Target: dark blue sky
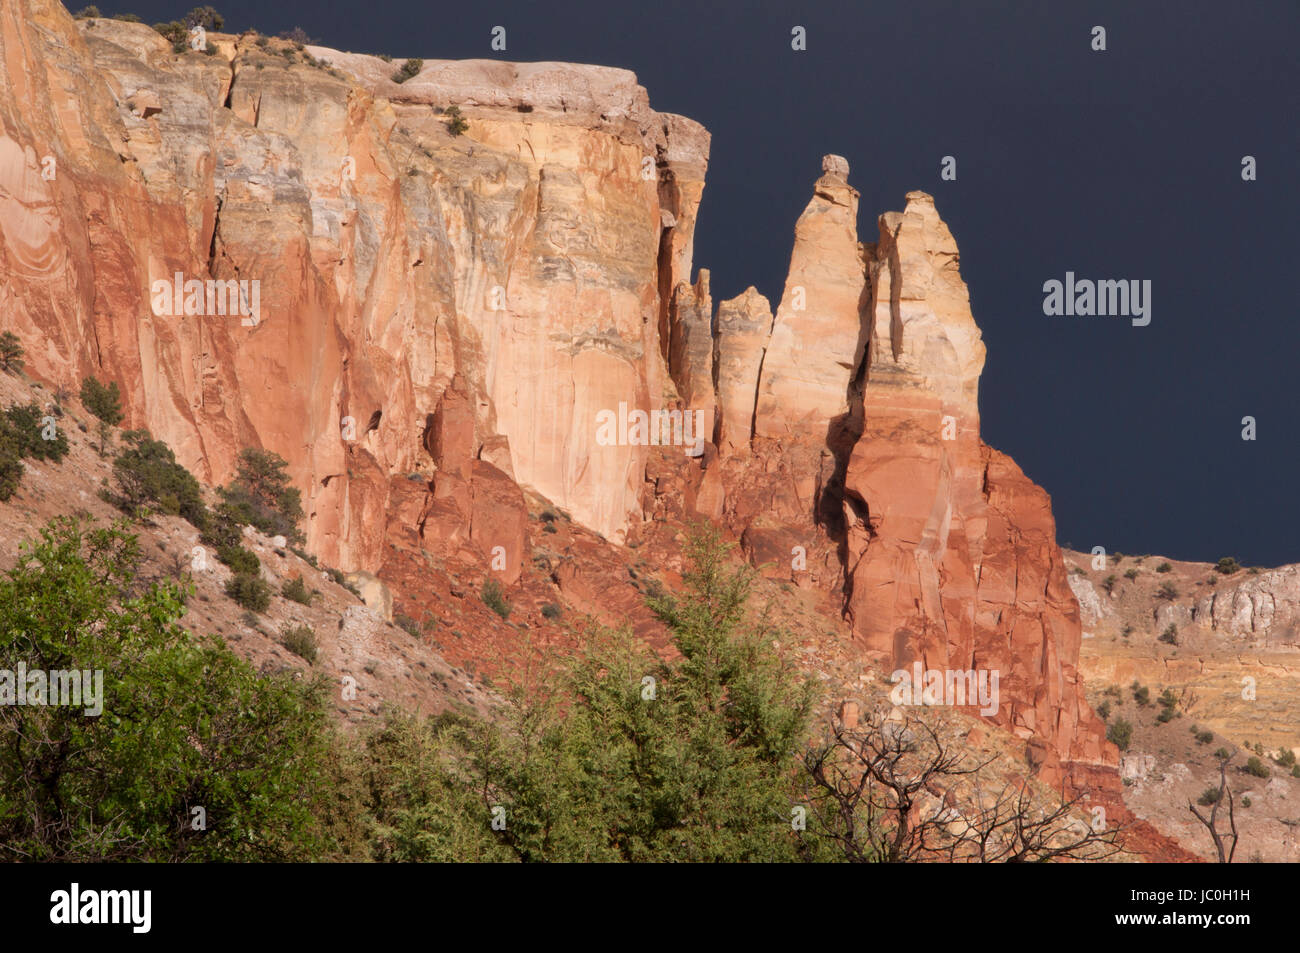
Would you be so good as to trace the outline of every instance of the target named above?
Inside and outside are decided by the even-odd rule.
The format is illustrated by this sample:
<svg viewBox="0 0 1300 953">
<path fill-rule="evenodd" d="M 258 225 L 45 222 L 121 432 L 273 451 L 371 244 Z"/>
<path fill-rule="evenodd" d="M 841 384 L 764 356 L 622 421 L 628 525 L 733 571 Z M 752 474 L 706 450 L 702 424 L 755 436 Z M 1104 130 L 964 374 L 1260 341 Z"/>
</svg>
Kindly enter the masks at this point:
<svg viewBox="0 0 1300 953">
<path fill-rule="evenodd" d="M 715 300 L 753 284 L 775 300 L 783 284 L 795 220 L 808 200 L 824 152 L 846 155 L 862 199 L 861 236 L 873 241 L 877 213 L 902 207 L 906 190 L 931 191 L 962 250 L 961 266 L 989 352 L 980 395 L 984 439 L 1009 454 L 1052 495 L 1062 543 L 1207 561 L 1230 553 L 1249 565 L 1300 562 L 1296 497 L 1300 471 L 1300 340 L 1295 303 L 1300 201 L 1297 179 L 1300 6 L 1293 1 L 1165 4 L 892 0 L 886 3 L 535 2 L 433 3 L 286 0 L 215 3 L 231 28 L 277 32 L 299 25 L 325 46 L 405 57 L 573 61 L 634 69 L 657 108 L 701 120 L 713 134 L 713 153 L 697 232 L 695 265 L 712 269 Z M 1070 270 L 1081 277 L 1151 279 L 1153 319 L 1144 329 L 1116 317 L 1044 317 L 1042 284 Z M 149 22 L 177 17 L 194 5 L 123 1 Z M 1258 181 L 1241 181 L 1241 156 L 1257 157 Z M 958 181 L 940 181 L 940 159 L 956 156 Z M 807 52 L 790 51 L 790 29 L 807 27 Z M 1107 52 L 1090 50 L 1092 26 L 1107 27 Z M 490 50 L 490 30 L 507 27 L 507 52 Z M 1255 443 L 1239 437 L 1245 414 L 1259 421 Z"/>
</svg>

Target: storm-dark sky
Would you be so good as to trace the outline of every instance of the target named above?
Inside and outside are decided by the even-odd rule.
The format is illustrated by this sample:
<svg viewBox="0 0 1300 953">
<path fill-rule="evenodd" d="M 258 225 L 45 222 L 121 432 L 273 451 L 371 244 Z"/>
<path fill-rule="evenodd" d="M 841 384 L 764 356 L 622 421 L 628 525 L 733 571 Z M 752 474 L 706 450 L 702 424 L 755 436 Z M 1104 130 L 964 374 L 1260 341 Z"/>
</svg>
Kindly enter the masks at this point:
<svg viewBox="0 0 1300 953">
<path fill-rule="evenodd" d="M 625 2 L 498 0 L 459 3 L 290 0 L 271 3 L 216 2 L 231 31 L 251 26 L 272 34 L 299 25 L 324 46 L 401 56 L 590 62 L 635 70 L 656 109 L 692 116 L 713 132 L 712 155 L 695 244 L 695 265 L 712 269 L 715 301 L 755 285 L 775 302 L 783 285 L 796 219 L 808 200 L 824 153 L 845 155 L 862 198 L 860 236 L 874 241 L 878 213 L 902 207 L 908 189 L 932 192 L 961 249 L 961 268 L 989 351 L 980 400 L 984 440 L 1009 454 L 1052 495 L 1060 540 L 1076 547 L 1209 560 L 1230 554 L 1251 565 L 1300 562 L 1296 498 L 1300 467 L 1300 332 L 1296 324 L 1297 198 L 1300 5 L 1293 2 L 1065 3 L 908 0 L 802 3 Z M 1044 316 L 1042 284 L 1069 271 L 1086 278 L 1151 280 L 1152 323 L 1136 328 L 1125 318 Z M 194 4 L 123 1 L 148 22 L 179 17 Z M 1242 181 L 1241 161 L 1248 154 L 1258 161 L 1258 180 Z M 944 155 L 957 158 L 957 181 L 939 178 Z M 793 26 L 807 28 L 807 51 L 791 51 Z M 491 29 L 506 27 L 507 51 L 490 49 Z M 1241 440 L 1243 416 L 1257 418 L 1257 440 Z M 1106 27 L 1106 52 L 1091 50 L 1095 25 Z"/>
</svg>

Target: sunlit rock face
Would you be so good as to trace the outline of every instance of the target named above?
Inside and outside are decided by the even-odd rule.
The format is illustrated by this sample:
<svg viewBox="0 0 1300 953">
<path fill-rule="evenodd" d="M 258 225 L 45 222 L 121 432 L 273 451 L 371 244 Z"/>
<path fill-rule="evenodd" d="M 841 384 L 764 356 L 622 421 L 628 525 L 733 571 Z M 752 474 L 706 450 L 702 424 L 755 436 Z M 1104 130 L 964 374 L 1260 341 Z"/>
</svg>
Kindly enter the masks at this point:
<svg viewBox="0 0 1300 953">
<path fill-rule="evenodd" d="M 10 0 L 0 11 L 0 317 L 21 338 L 32 375 L 74 389 L 86 373 L 120 383 L 131 426 L 149 428 L 206 482 L 230 477 L 240 448 L 257 445 L 283 455 L 306 503 L 308 547 L 328 565 L 377 574 L 403 605 L 423 598 L 418 568 L 383 577 L 398 540 L 414 554 L 492 567 L 513 585 L 529 559 L 525 490 L 537 493 L 616 545 L 651 520 L 716 519 L 766 571 L 836 595 L 860 647 L 887 665 L 999 670 L 998 721 L 1025 737 L 1030 759 L 1050 777 L 1116 758 L 1083 700 L 1075 668 L 1080 636 L 1077 604 L 1066 584 L 1047 495 L 979 437 L 977 388 L 984 357 L 951 234 L 925 193 L 909 193 L 904 211 L 881 216 L 877 241 L 861 243 L 848 161 L 828 155 L 795 228 L 790 267 L 776 308 L 753 288 L 715 306 L 706 271 L 692 274 L 693 234 L 708 165 L 709 133 L 689 119 L 655 112 L 631 72 L 594 66 L 431 61 L 400 85 L 389 62 L 317 47 L 285 57 L 247 37 L 211 36 L 215 54 L 179 53 L 147 26 L 100 19 L 75 22 L 54 0 Z M 598 438 L 600 416 L 620 409 L 700 411 L 707 440 L 696 455 Z M 187 282 L 227 282 L 239 292 L 222 314 Z M 561 589 L 596 605 L 599 589 L 563 570 Z M 463 135 L 452 134 L 452 105 L 469 124 Z"/>
<path fill-rule="evenodd" d="M 661 293 L 690 278 L 693 227 L 707 163 L 709 134 L 690 120 L 654 112 L 631 72 L 559 63 L 433 62 L 403 86 L 389 80 L 393 67 L 381 60 L 311 46 L 308 53 L 340 75 L 259 49 L 252 37 L 212 37 L 217 55 L 180 54 L 147 26 L 104 20 L 74 22 L 57 2 L 23 0 L 0 11 L 4 62 L 0 180 L 6 322 L 22 336 L 34 374 L 65 383 L 91 372 L 120 381 L 127 392 L 131 423 L 150 427 L 205 479 L 225 480 L 242 445 L 259 445 L 284 455 L 309 504 L 308 545 L 331 563 L 375 569 L 381 557 L 389 479 L 431 463 L 421 444 L 426 422 L 454 374 L 461 374 L 473 406 L 475 447 L 508 447 L 512 475 L 613 540 L 638 518 L 644 447 L 595 444 L 596 416 L 623 401 L 644 409 L 661 399 L 666 357 L 660 350 Z M 255 326 L 223 316 L 153 314 L 152 282 L 190 277 L 257 280 L 260 316 Z M 470 123 L 464 136 L 451 136 L 443 108 L 455 103 Z M 42 179 L 40 159 L 49 154 L 58 162 L 56 178 Z"/>
</svg>

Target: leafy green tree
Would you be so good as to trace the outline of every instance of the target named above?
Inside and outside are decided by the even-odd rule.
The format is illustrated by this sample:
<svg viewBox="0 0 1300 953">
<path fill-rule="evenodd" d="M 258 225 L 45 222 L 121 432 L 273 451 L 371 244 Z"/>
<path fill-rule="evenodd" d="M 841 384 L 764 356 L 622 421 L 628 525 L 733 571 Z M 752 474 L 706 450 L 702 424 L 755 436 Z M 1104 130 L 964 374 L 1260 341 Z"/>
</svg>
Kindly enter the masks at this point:
<svg viewBox="0 0 1300 953">
<path fill-rule="evenodd" d="M 185 24 L 189 27 L 201 26 L 206 30 L 221 30 L 224 25 L 224 17 L 210 5 L 193 8 L 185 17 Z"/>
<path fill-rule="evenodd" d="M 0 413 L 0 501 L 9 500 L 20 485 L 26 469 L 21 461 L 25 456 L 59 462 L 70 451 L 66 436 L 51 423 L 48 427 L 44 415 L 37 404 L 15 405 Z"/>
<path fill-rule="evenodd" d="M 284 535 L 291 544 L 301 542 L 303 538 L 297 526 L 303 517 L 300 491 L 292 486 L 287 471 L 287 462 L 276 453 L 247 447 L 239 455 L 236 478 L 226 487 L 220 488 L 218 492 L 225 506 L 223 516 L 237 523 L 251 525 L 269 535 Z"/>
<path fill-rule="evenodd" d="M 65 434 L 55 426 L 53 418 L 47 421 L 47 416 L 36 403 L 25 405 L 16 405 L 9 408 L 0 417 L 0 442 L 9 444 L 19 457 L 30 457 L 39 460 L 61 461 L 69 451 L 69 444 Z"/>
<path fill-rule="evenodd" d="M 23 358 L 24 352 L 19 339 L 13 331 L 5 331 L 0 336 L 0 369 L 10 373 L 17 373 L 22 370 L 25 362 Z"/>
<path fill-rule="evenodd" d="M 85 408 L 99 420 L 98 431 L 100 444 L 99 451 L 101 457 L 106 451 L 108 438 L 111 428 L 120 424 L 124 417 L 120 401 L 120 393 L 116 382 L 110 382 L 106 387 L 93 377 L 89 376 L 82 381 L 80 397 Z"/>
<path fill-rule="evenodd" d="M 270 603 L 270 587 L 258 574 L 252 573 L 236 572 L 226 584 L 225 589 L 226 594 L 241 607 L 256 612 L 265 612 Z"/>
<path fill-rule="evenodd" d="M 112 502 L 131 512 L 146 504 L 155 504 L 162 512 L 183 517 L 198 529 L 205 529 L 208 522 L 208 511 L 203 499 L 201 486 L 188 470 L 176 462 L 173 451 L 163 442 L 154 440 L 146 430 L 133 430 L 121 435 L 128 448 L 120 452 L 114 462 L 114 476 L 119 491 Z"/>
<path fill-rule="evenodd" d="M 335 757 L 324 685 L 280 676 L 262 677 L 217 640 L 195 640 L 175 622 L 183 614 L 186 591 L 171 580 L 145 583 L 138 576 L 141 550 L 137 538 L 120 527 L 92 529 L 67 518 L 50 523 L 0 580 L 0 656 L 11 669 L 23 661 L 28 669 L 102 671 L 101 715 L 86 715 L 86 706 L 0 705 L 0 856 L 16 860 L 59 861 L 295 860 L 328 855 L 332 841 L 325 819 L 331 815 Z"/>
<path fill-rule="evenodd" d="M 747 610 L 754 572 L 746 566 L 734 566 L 716 531 L 705 528 L 694 534 L 686 549 L 690 562 L 682 598 L 663 597 L 654 604 L 671 629 L 676 657 L 663 658 L 627 631 L 597 633 L 574 664 L 538 679 L 548 690 L 516 691 L 499 724 L 397 728 L 388 742 L 414 748 L 441 774 L 435 777 L 400 775 L 400 782 L 380 783 L 371 808 L 382 855 L 401 860 L 443 858 L 453 842 L 477 858 L 499 857 L 529 861 L 777 861 L 800 858 L 800 835 L 792 830 L 791 817 L 799 755 L 807 737 L 814 688 L 773 652 L 771 629 Z M 472 801 L 444 793 L 464 790 L 476 792 Z M 503 829 L 491 829 L 494 815 Z"/>
<path fill-rule="evenodd" d="M 491 748 L 494 735 L 475 719 L 452 711 L 426 720 L 396 712 L 367 739 L 359 774 L 363 791 L 366 822 L 364 840 L 369 858 L 378 861 L 415 862 L 473 862 L 518 860 L 518 855 L 491 827 L 491 809 L 481 789 L 482 754 Z"/>
<path fill-rule="evenodd" d="M 120 401 L 121 395 L 116 382 L 111 382 L 106 386 L 93 377 L 89 376 L 82 381 L 80 397 L 85 408 L 96 417 L 111 426 L 117 426 L 125 418 Z"/>
</svg>

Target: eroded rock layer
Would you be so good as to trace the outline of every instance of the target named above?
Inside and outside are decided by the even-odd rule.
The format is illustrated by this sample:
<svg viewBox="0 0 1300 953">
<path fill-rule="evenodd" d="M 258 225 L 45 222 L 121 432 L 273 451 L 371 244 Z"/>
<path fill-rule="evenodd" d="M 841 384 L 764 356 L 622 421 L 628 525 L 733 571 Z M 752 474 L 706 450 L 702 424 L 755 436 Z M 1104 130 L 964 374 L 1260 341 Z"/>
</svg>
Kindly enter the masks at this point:
<svg viewBox="0 0 1300 953">
<path fill-rule="evenodd" d="M 244 446 L 279 452 L 305 495 L 309 548 L 328 564 L 384 577 L 402 606 L 430 598 L 420 573 L 432 555 L 499 573 L 509 586 L 529 559 L 526 499 L 544 499 L 612 544 L 638 542 L 650 522 L 722 521 L 765 573 L 835 594 L 861 648 L 886 667 L 999 670 L 1002 687 L 994 719 L 1026 739 L 1028 759 L 1052 779 L 1117 761 L 1078 686 L 1079 615 L 1062 567 L 1047 495 L 979 437 L 977 386 L 985 355 L 958 269 L 958 248 L 927 194 L 909 193 L 904 211 L 881 216 L 877 242 L 860 243 L 848 161 L 828 155 L 796 231 L 790 269 L 776 309 L 754 289 L 714 307 L 706 270 L 692 277 L 693 232 L 706 172 L 710 135 L 690 119 L 654 112 L 632 73 L 572 64 L 433 61 L 400 86 L 384 60 L 311 46 L 303 53 L 258 44 L 256 36 L 211 36 L 215 54 L 179 53 L 147 26 L 98 19 L 76 22 L 54 0 L 14 0 L 0 7 L 0 315 L 21 338 L 33 376 L 69 388 L 89 373 L 123 386 L 130 425 L 148 427 L 205 481 L 224 482 Z M 214 313 L 201 294 L 193 311 L 155 284 L 187 281 L 256 282 L 256 315 Z M 636 413 L 701 417 L 698 453 L 637 439 Z M 566 563 L 554 571 L 560 592 L 601 616 L 601 592 Z M 464 136 L 449 128 L 454 105 L 470 124 Z M 611 432 L 597 426 L 604 415 L 628 413 Z"/>
</svg>

